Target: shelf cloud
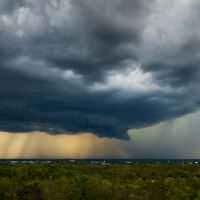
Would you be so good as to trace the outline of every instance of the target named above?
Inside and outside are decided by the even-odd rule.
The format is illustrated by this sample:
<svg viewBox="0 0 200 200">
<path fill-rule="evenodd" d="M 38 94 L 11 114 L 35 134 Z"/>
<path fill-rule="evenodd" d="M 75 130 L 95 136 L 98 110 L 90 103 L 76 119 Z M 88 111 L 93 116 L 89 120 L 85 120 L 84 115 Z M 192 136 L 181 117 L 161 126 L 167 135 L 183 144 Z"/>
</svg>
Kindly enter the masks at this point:
<svg viewBox="0 0 200 200">
<path fill-rule="evenodd" d="M 130 139 L 127 131 L 134 128 L 144 128 L 197 111 L 200 103 L 199 87 L 200 73 L 200 12 L 200 2 L 196 0 L 191 1 L 187 0 L 101 0 L 94 1 L 90 0 L 47 0 L 41 1 L 15 0 L 0 1 L 0 131 L 15 132 L 21 132 L 42 131 L 51 134 L 77 134 L 81 132 L 90 132 L 100 137 L 116 138 L 126 140 Z"/>
</svg>

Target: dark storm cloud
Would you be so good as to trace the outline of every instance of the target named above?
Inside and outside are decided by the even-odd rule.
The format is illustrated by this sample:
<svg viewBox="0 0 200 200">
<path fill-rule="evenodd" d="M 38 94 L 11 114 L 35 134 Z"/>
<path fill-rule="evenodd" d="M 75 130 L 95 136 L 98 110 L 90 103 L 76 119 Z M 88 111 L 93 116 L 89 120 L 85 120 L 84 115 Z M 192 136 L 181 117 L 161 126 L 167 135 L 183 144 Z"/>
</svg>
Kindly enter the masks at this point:
<svg viewBox="0 0 200 200">
<path fill-rule="evenodd" d="M 168 55 L 164 55 L 160 54 L 161 58 L 158 59 L 160 60 L 154 61 L 150 61 L 142 64 L 141 68 L 142 68 L 144 72 L 152 72 L 154 76 L 155 79 L 162 83 L 171 85 L 175 87 L 187 86 L 192 83 L 197 84 L 199 84 L 198 83 L 200 79 L 200 56 L 199 52 L 200 48 L 200 44 L 199 40 L 194 41 L 192 40 L 184 44 L 180 46 L 180 47 L 175 53 L 173 49 L 172 48 Z"/>
<path fill-rule="evenodd" d="M 90 132 L 101 137 L 119 138 L 129 140 L 127 132 L 129 128 L 140 128 L 149 126 L 196 111 L 199 107 L 198 82 L 199 84 L 199 61 L 200 57 L 198 27 L 200 15 L 197 11 L 199 5 L 198 0 L 187 4 L 180 5 L 178 0 L 170 3 L 166 1 L 132 0 L 70 1 L 65 0 L 51 1 L 28 1 L 24 0 L 8 1 L 3 0 L 0 4 L 0 111 L 0 130 L 11 132 L 28 132 L 36 130 L 56 134 Z M 168 16 L 169 9 L 172 14 Z M 176 12 L 178 17 L 173 17 Z M 192 20 L 195 15 L 196 21 Z M 185 11 L 185 15 L 181 14 Z"/>
<path fill-rule="evenodd" d="M 187 86 L 188 85 L 192 83 L 196 84 L 198 83 L 200 79 L 199 75 L 200 69 L 199 61 L 192 61 L 188 63 L 184 62 L 183 62 L 172 64 L 165 63 L 159 62 L 148 63 L 147 65 L 143 65 L 142 67 L 149 72 L 149 71 L 153 71 L 155 79 L 160 83 L 167 84 L 169 84 L 175 87 Z"/>
<path fill-rule="evenodd" d="M 3 0 L 1 3 L 1 11 L 7 13 L 5 12 L 10 13 L 11 13 L 16 9 L 21 7 L 25 5 L 25 1 L 23 0 L 18 0 L 14 1 L 10 0 Z"/>
</svg>

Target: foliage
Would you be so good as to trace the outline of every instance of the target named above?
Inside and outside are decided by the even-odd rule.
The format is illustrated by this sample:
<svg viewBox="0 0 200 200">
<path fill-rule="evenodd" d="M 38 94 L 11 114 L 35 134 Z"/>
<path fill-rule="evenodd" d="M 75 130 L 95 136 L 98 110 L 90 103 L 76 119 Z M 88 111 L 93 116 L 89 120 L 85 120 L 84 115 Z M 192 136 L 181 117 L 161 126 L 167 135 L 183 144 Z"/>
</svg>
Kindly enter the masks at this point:
<svg viewBox="0 0 200 200">
<path fill-rule="evenodd" d="M 179 199 L 186 200 L 200 200 L 200 165 L 162 164 L 154 165 L 156 164 L 112 164 L 108 165 L 94 164 L 83 162 L 78 162 L 72 163 L 67 162 L 63 163 L 41 164 L 30 165 L 29 164 L 0 165 L 0 200 L 19 200 L 21 199 L 28 200 L 89 200 L 97 199 L 98 200 L 144 200 L 158 199 L 167 200 L 175 200 Z"/>
</svg>

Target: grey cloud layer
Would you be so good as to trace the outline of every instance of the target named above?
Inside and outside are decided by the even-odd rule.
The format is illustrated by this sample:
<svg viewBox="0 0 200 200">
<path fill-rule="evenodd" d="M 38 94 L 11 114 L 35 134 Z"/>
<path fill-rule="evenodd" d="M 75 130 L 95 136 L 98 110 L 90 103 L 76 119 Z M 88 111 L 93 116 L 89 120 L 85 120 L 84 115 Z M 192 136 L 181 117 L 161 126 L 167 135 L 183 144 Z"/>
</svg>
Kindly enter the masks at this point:
<svg viewBox="0 0 200 200">
<path fill-rule="evenodd" d="M 19 0 L 15 1 L 8 0 L 0 2 L 0 130 L 12 132 L 28 132 L 36 130 L 43 131 L 53 134 L 91 132 L 101 137 L 118 138 L 128 140 L 127 129 L 132 128 L 140 128 L 149 126 L 196 111 L 199 107 L 200 98 L 198 94 L 199 75 L 200 43 L 199 37 L 200 3 L 196 1 L 178 1 L 124 0 L 94 1 L 88 0 L 80 1 L 76 0 L 38 1 Z M 142 81 L 137 75 L 129 75 L 139 70 L 143 77 Z M 130 82 L 125 89 L 126 81 Z"/>
</svg>

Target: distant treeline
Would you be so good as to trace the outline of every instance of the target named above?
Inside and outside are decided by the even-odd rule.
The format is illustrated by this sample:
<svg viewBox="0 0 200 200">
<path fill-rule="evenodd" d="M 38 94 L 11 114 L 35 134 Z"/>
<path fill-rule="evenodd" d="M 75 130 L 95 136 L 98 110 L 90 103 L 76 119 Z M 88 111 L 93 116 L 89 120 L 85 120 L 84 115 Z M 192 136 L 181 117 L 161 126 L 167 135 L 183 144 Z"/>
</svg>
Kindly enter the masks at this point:
<svg viewBox="0 0 200 200">
<path fill-rule="evenodd" d="M 73 200 L 175 200 L 179 199 L 184 200 L 200 200 L 200 165 L 167 164 L 139 164 L 119 164 L 121 163 L 106 165 L 98 164 L 94 164 L 86 162 L 75 162 L 73 163 L 67 162 L 62 163 L 42 164 L 0 164 L 0 200 Z"/>
</svg>

